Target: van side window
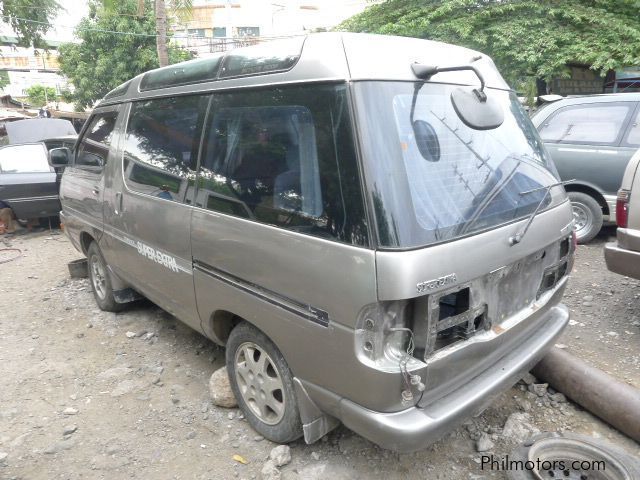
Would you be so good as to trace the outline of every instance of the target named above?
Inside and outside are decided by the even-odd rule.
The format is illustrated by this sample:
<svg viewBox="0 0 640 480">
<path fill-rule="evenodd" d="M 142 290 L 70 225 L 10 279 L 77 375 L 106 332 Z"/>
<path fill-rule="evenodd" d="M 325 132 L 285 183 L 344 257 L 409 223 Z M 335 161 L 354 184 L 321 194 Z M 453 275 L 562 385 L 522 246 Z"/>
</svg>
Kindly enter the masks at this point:
<svg viewBox="0 0 640 480">
<path fill-rule="evenodd" d="M 170 201 L 191 203 L 195 181 L 195 173 L 201 125 L 209 96 L 188 96 L 166 98 L 136 102 L 132 105 L 125 138 L 123 167 L 125 182 L 130 189 Z"/>
<path fill-rule="evenodd" d="M 236 93 L 215 94 L 212 113 L 209 117 L 201 162 L 196 205 L 219 212 L 265 223 L 291 230 L 358 245 L 367 245 L 368 237 L 362 197 L 344 86 L 305 86 Z"/>
<path fill-rule="evenodd" d="M 106 164 L 117 117 L 117 112 L 106 112 L 94 115 L 78 147 L 77 154 L 75 161 L 75 166 L 101 168 Z"/>
<path fill-rule="evenodd" d="M 542 124 L 539 130 L 541 138 L 546 142 L 567 143 L 585 143 L 612 144 L 616 142 L 627 117 L 633 104 L 629 103 L 593 103 L 565 107 L 560 109 Z"/>
</svg>

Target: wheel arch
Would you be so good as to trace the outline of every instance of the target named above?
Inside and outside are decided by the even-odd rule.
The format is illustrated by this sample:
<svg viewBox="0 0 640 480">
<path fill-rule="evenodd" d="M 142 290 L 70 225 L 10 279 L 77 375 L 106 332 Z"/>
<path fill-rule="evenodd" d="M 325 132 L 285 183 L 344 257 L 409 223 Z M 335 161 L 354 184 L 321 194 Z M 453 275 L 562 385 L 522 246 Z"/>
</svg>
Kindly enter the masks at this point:
<svg viewBox="0 0 640 480">
<path fill-rule="evenodd" d="M 213 341 L 221 346 L 225 346 L 232 330 L 236 325 L 243 321 L 251 323 L 244 318 L 228 310 L 217 310 L 212 313 L 207 321 L 202 323 L 202 327 L 206 335 Z"/>
<path fill-rule="evenodd" d="M 96 241 L 96 240 L 92 235 L 85 231 L 82 231 L 79 236 L 79 242 L 82 249 L 82 251 L 85 255 L 86 256 L 88 252 L 89 247 L 91 243 Z"/>
<path fill-rule="evenodd" d="M 609 207 L 603 195 L 599 190 L 592 186 L 586 184 L 580 183 L 573 183 L 565 185 L 565 189 L 567 193 L 572 192 L 577 192 L 586 194 L 592 197 L 599 204 L 602 209 L 603 215 L 610 215 Z"/>
</svg>

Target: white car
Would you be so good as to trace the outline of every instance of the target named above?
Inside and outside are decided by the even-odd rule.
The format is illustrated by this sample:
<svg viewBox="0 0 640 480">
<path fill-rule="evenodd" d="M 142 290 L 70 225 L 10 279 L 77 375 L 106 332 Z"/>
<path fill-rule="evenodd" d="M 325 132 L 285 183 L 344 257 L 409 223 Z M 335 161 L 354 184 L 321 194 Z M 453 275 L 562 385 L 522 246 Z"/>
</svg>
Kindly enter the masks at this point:
<svg viewBox="0 0 640 480">
<path fill-rule="evenodd" d="M 617 226 L 617 242 L 608 243 L 605 247 L 605 258 L 608 269 L 614 272 L 640 280 L 640 174 L 638 174 L 638 167 L 640 163 L 640 150 L 638 150 L 627 165 L 620 190 L 618 192 L 616 214 Z"/>
</svg>

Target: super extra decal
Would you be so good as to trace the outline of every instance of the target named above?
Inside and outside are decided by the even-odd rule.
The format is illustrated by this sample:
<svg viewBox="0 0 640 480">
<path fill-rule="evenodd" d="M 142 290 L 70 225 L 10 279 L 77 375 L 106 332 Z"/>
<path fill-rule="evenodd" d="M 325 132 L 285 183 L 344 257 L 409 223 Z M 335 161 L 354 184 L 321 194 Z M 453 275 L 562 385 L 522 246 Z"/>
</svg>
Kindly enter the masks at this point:
<svg viewBox="0 0 640 480">
<path fill-rule="evenodd" d="M 146 257 L 151 260 L 165 267 L 170 269 L 175 272 L 179 272 L 181 270 L 177 264 L 176 260 L 174 257 L 157 250 L 139 241 L 134 244 L 139 254 Z"/>
</svg>

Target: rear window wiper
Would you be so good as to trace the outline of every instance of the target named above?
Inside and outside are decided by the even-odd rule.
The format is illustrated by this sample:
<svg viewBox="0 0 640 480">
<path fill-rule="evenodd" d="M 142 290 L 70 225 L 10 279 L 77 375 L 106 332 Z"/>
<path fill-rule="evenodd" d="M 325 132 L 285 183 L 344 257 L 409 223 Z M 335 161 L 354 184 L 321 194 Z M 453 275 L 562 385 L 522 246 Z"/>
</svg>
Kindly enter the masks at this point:
<svg viewBox="0 0 640 480">
<path fill-rule="evenodd" d="M 557 182 L 546 186 L 520 192 L 520 196 L 524 196 L 534 192 L 544 190 L 544 193 L 535 209 L 530 215 L 527 222 L 521 230 L 509 238 L 509 242 L 510 246 L 520 243 L 527 232 L 536 215 L 538 214 L 547 196 L 552 188 L 557 186 L 564 185 L 574 182 L 575 179 L 565 181 Z"/>
</svg>

